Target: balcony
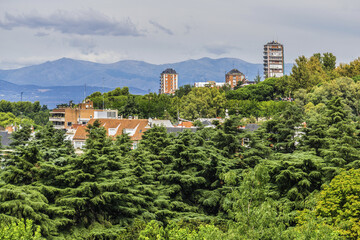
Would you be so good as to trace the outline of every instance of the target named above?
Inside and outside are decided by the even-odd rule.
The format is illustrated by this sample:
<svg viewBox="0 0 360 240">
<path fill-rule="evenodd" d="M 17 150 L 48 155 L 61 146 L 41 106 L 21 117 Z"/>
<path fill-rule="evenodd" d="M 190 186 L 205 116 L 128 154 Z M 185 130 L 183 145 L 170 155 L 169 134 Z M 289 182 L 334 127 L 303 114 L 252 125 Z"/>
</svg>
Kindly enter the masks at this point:
<svg viewBox="0 0 360 240">
<path fill-rule="evenodd" d="M 65 129 L 65 126 L 63 125 L 53 125 L 54 129 Z"/>
<path fill-rule="evenodd" d="M 65 118 L 63 117 L 49 117 L 49 121 L 54 122 L 65 122 Z"/>
</svg>

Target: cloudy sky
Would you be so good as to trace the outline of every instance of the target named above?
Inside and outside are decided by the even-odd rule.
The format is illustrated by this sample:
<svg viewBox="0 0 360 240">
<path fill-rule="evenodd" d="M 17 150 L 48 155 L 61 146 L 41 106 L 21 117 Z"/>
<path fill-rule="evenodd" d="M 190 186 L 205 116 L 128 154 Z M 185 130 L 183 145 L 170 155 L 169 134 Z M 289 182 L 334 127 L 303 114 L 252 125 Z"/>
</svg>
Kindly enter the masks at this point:
<svg viewBox="0 0 360 240">
<path fill-rule="evenodd" d="M 140 60 L 157 64 L 209 57 L 213 58 L 232 57 L 255 63 L 262 62 L 262 47 L 267 41 L 277 40 L 285 45 L 285 62 L 292 62 L 300 55 L 309 56 L 316 52 L 332 52 L 338 57 L 338 62 L 348 62 L 360 56 L 360 1 L 354 0 L 254 0 L 250 1 L 234 0 L 129 0 L 0 0 L 0 69 L 16 68 L 58 59 L 64 57 L 104 63 L 110 63 L 125 59 Z"/>
</svg>

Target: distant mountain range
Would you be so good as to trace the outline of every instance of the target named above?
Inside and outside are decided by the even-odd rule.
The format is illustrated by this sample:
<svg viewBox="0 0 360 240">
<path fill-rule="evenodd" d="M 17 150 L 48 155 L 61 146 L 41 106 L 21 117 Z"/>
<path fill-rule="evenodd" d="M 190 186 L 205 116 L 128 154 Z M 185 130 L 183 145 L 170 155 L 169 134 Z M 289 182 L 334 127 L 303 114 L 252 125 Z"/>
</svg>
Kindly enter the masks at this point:
<svg viewBox="0 0 360 240">
<path fill-rule="evenodd" d="M 203 58 L 196 60 L 189 60 L 176 63 L 156 65 L 141 61 L 125 60 L 110 64 L 103 64 L 71 59 L 67 58 L 63 58 L 58 60 L 12 70 L 0 70 L 0 92 L 1 98 L 12 101 L 20 101 L 20 92 L 24 92 L 23 97 L 24 101 L 33 101 L 38 100 L 43 104 L 53 107 L 57 104 L 67 102 L 72 99 L 75 103 L 83 98 L 84 92 L 84 85 L 87 84 L 87 96 L 95 91 L 102 91 L 104 86 L 104 91 L 108 91 L 117 87 L 128 86 L 132 94 L 144 94 L 148 92 L 158 92 L 160 75 L 162 71 L 168 68 L 174 68 L 179 75 L 179 86 L 187 84 L 192 84 L 198 81 L 210 81 L 223 82 L 225 78 L 225 73 L 235 68 L 244 73 L 249 80 L 253 80 L 258 73 L 262 76 L 263 70 L 263 65 L 250 63 L 237 58 L 225 58 L 217 59 Z M 293 64 L 285 64 L 285 73 L 288 74 L 291 70 Z"/>
<path fill-rule="evenodd" d="M 33 85 L 19 85 L 8 82 L 9 81 L 0 80 L 0 99 L 4 99 L 8 101 L 21 101 L 21 93 L 23 93 L 22 100 L 34 102 L 35 101 L 40 101 L 40 104 L 44 104 L 51 108 L 55 108 L 59 104 L 64 103 L 68 103 L 71 99 L 75 103 L 81 102 L 84 98 L 85 90 L 85 86 L 52 86 L 44 87 Z M 86 86 L 86 95 L 89 95 L 94 92 L 98 91 L 102 92 L 106 92 L 111 90 L 114 88 L 104 88 L 100 87 Z M 130 88 L 130 91 L 135 94 L 145 94 L 146 92 L 142 90 L 134 88 Z"/>
</svg>

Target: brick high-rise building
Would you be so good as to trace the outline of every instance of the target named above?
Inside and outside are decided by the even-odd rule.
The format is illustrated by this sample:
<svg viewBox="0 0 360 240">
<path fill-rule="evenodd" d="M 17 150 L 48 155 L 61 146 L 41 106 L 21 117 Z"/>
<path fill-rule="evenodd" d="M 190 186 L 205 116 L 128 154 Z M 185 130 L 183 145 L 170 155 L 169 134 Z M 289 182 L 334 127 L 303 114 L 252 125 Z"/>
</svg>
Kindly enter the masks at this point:
<svg viewBox="0 0 360 240">
<path fill-rule="evenodd" d="M 265 78 L 270 77 L 282 77 L 284 74 L 284 49 L 283 45 L 275 41 L 272 41 L 264 45 L 264 74 Z"/>
<path fill-rule="evenodd" d="M 227 73 L 226 72 L 225 79 L 226 83 L 232 88 L 230 89 L 234 89 L 235 86 L 237 86 L 238 82 L 242 81 L 244 84 L 246 80 L 245 77 L 245 75 L 238 70 L 236 69 L 232 69 L 232 70 Z"/>
<path fill-rule="evenodd" d="M 168 68 L 161 73 L 160 82 L 160 86 L 159 93 L 162 94 L 173 94 L 176 92 L 174 91 L 178 89 L 178 75 L 174 69 Z"/>
</svg>

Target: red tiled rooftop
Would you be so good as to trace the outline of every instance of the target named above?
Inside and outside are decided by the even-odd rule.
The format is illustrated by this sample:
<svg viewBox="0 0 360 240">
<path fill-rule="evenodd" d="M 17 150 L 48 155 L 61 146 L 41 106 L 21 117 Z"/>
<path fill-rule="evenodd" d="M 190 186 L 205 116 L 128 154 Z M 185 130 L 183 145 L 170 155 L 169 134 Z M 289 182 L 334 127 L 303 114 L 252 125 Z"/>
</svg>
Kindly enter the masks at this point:
<svg viewBox="0 0 360 240">
<path fill-rule="evenodd" d="M 130 136 L 131 140 L 136 141 L 141 139 L 143 134 L 148 128 L 147 129 L 148 124 L 148 120 L 146 119 L 97 119 L 100 123 L 100 126 L 104 127 L 108 136 L 109 132 L 110 127 L 114 129 L 118 128 L 116 134 L 113 136 L 115 137 L 122 134 L 124 129 L 135 129 L 136 127 L 136 131 L 133 136 Z M 86 131 L 87 127 L 85 126 L 79 126 L 77 129 L 73 138 L 75 140 L 86 140 L 87 136 L 88 133 Z M 95 121 L 95 119 L 92 119 L 87 123 L 93 125 Z"/>
<path fill-rule="evenodd" d="M 182 127 L 189 128 L 193 127 L 193 123 L 191 122 L 181 122 L 178 126 L 178 127 Z"/>
</svg>

